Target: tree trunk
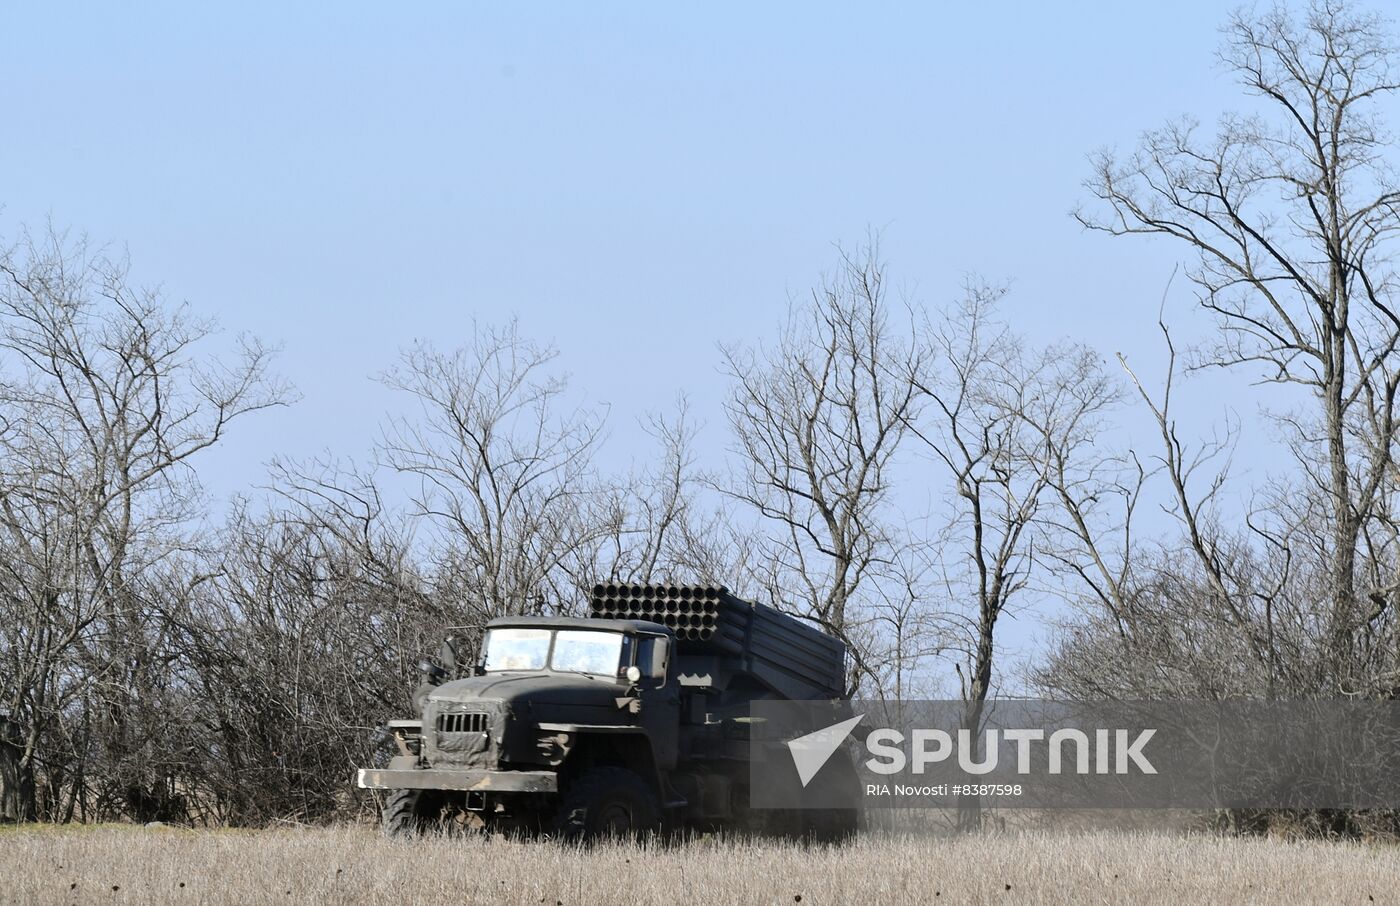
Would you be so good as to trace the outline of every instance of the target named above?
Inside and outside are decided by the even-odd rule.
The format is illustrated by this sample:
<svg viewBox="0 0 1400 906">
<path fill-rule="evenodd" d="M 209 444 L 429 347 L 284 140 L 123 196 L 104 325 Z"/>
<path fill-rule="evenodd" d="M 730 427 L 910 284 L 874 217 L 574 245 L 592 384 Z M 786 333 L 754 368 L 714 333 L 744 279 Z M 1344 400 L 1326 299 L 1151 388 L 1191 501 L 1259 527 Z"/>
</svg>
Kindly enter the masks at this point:
<svg viewBox="0 0 1400 906">
<path fill-rule="evenodd" d="M 1355 566 L 1359 527 L 1353 508 L 1351 481 L 1346 446 L 1346 415 L 1343 404 L 1345 357 L 1345 335 L 1339 330 L 1329 338 L 1329 355 L 1324 394 L 1324 411 L 1327 435 L 1331 502 L 1334 520 L 1330 569 L 1331 587 L 1330 643 L 1334 681 L 1342 692 L 1354 691 L 1353 636 L 1356 624 Z"/>
<path fill-rule="evenodd" d="M 979 624 L 979 634 L 971 678 L 965 696 L 966 701 L 961 729 L 967 730 L 972 750 L 969 757 L 974 761 L 980 761 L 982 742 L 981 726 L 985 702 L 990 690 L 994 656 L 994 630 L 996 613 L 984 603 Z M 957 829 L 959 833 L 976 832 L 982 828 L 983 817 L 979 796 L 959 796 L 957 800 Z"/>
<path fill-rule="evenodd" d="M 22 758 L 23 748 L 23 737 L 19 724 L 0 715 L 0 822 L 30 821 L 34 819 L 36 807 L 32 770 L 25 766 Z"/>
</svg>

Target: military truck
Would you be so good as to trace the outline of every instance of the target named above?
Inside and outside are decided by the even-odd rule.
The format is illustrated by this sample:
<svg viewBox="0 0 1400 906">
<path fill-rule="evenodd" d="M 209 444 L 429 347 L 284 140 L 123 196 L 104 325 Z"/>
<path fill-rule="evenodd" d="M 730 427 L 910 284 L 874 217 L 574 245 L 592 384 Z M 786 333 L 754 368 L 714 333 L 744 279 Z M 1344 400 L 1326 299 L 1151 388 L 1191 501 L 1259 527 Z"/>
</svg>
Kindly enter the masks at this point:
<svg viewBox="0 0 1400 906">
<path fill-rule="evenodd" d="M 846 648 L 839 640 L 773 608 L 742 600 L 721 587 L 601 584 L 593 587 L 588 618 L 522 616 L 494 619 L 486 625 L 477 659 L 463 671 L 449 643 L 438 660 L 420 664 L 428 680 L 416 697 L 420 717 L 389 723 L 396 752 L 385 767 L 359 770 L 358 786 L 386 792 L 382 826 L 389 836 L 405 836 L 442 826 L 547 834 L 567 839 L 645 835 L 665 829 L 725 828 L 827 839 L 846 838 L 857 831 L 854 767 L 840 758 L 822 774 L 851 793 L 851 808 L 766 811 L 749 807 L 750 760 L 791 757 L 778 740 L 755 743 L 750 704 L 765 698 L 828 702 L 835 721 L 850 714 L 844 690 Z"/>
</svg>

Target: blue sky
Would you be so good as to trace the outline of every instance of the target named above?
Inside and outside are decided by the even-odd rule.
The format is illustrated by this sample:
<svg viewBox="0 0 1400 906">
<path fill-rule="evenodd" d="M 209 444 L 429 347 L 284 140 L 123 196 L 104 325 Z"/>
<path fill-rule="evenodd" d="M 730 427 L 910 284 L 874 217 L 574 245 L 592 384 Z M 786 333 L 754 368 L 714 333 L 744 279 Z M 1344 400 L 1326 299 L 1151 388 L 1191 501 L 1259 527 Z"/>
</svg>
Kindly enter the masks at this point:
<svg viewBox="0 0 1400 906">
<path fill-rule="evenodd" d="M 832 263 L 832 242 L 858 242 L 870 227 L 881 229 L 893 276 L 929 305 L 952 298 L 967 273 L 1014 282 L 1005 312 L 1031 338 L 1074 337 L 1153 367 L 1160 359 L 1154 316 L 1179 249 L 1086 234 L 1067 214 L 1082 199 L 1087 153 L 1105 144 L 1128 148 L 1141 130 L 1188 111 L 1206 121 L 1243 101 L 1213 58 L 1226 6 L 1191 1 L 1166 7 L 1107 3 L 908 5 L 747 4 L 385 5 L 29 4 L 0 12 L 0 81 L 8 88 L 0 135 L 0 236 L 49 218 L 128 249 L 138 278 L 237 329 L 283 344 L 280 369 L 303 393 L 298 406 L 251 421 L 200 465 L 210 489 L 222 495 L 258 482 L 269 456 L 331 453 L 363 459 L 393 397 L 368 379 L 416 337 L 452 345 L 478 320 L 519 316 L 525 333 L 555 343 L 579 393 L 611 408 L 607 462 L 623 464 L 642 450 L 635 420 L 687 391 L 712 432 L 703 453 L 716 465 L 723 446 L 718 342 L 770 337 L 789 299 Z M 1190 321 L 1188 298 L 1178 291 L 1175 318 Z M 1217 393 L 1201 421 L 1223 411 Z M 1250 399 L 1224 401 L 1253 412 Z"/>
</svg>

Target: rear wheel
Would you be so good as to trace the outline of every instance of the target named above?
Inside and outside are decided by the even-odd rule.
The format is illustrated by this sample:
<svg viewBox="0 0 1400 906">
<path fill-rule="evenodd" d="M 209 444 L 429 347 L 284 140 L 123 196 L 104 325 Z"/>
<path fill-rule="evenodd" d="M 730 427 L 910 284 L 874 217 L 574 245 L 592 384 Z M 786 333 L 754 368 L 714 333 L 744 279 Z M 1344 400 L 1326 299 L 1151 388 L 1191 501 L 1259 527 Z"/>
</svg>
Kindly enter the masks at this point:
<svg viewBox="0 0 1400 906">
<path fill-rule="evenodd" d="M 572 840 L 593 840 L 603 838 L 637 839 L 655 833 L 660 828 L 660 809 L 654 792 L 636 773 L 622 768 L 596 768 L 585 773 L 572 784 L 564 796 L 557 816 L 555 829 L 558 838 Z"/>
<path fill-rule="evenodd" d="M 385 836 L 393 838 L 406 838 L 418 836 L 440 826 L 444 802 L 442 796 L 438 792 L 413 789 L 402 789 L 389 792 L 382 813 L 382 831 Z"/>
</svg>

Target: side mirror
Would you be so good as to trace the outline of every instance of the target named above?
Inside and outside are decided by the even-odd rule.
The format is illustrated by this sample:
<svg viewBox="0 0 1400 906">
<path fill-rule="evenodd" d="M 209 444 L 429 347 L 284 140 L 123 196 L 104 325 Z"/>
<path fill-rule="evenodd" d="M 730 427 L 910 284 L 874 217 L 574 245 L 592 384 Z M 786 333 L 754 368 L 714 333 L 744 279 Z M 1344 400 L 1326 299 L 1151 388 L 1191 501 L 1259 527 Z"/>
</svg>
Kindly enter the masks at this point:
<svg viewBox="0 0 1400 906">
<path fill-rule="evenodd" d="M 444 639 L 439 651 L 438 659 L 447 673 L 451 675 L 455 675 L 457 671 L 457 653 L 454 644 L 454 637 L 450 635 Z"/>
<path fill-rule="evenodd" d="M 425 682 L 436 685 L 441 683 L 447 676 L 447 672 L 441 667 L 426 658 L 419 661 L 418 666 L 419 671 L 424 675 Z"/>
</svg>

